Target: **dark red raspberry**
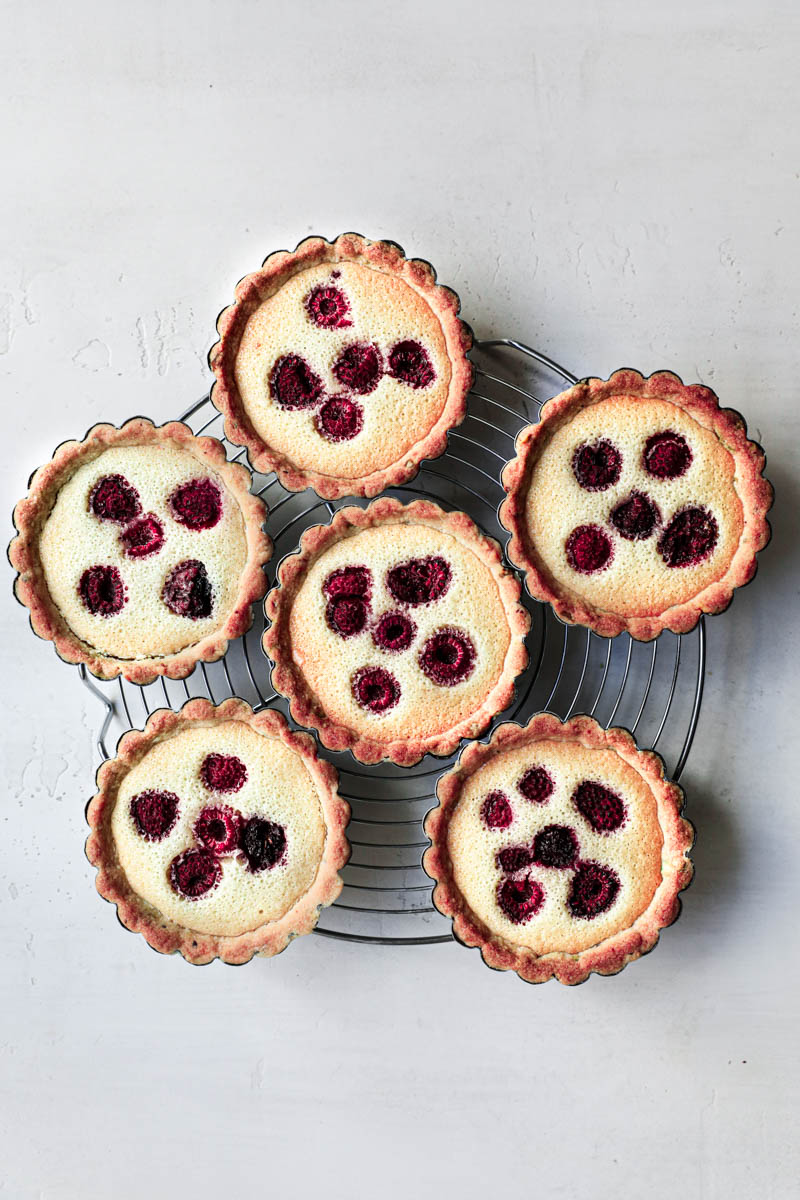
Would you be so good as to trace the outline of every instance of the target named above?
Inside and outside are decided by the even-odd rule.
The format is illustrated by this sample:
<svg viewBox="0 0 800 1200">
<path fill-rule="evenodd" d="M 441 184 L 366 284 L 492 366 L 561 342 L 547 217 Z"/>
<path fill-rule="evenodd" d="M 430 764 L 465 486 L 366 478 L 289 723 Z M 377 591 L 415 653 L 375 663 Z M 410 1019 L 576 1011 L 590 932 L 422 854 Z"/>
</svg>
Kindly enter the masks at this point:
<svg viewBox="0 0 800 1200">
<path fill-rule="evenodd" d="M 590 919 L 601 914 L 611 907 L 620 889 L 620 880 L 615 871 L 596 862 L 583 862 L 578 868 L 572 880 L 569 894 L 567 898 L 567 904 L 574 917 Z"/>
<path fill-rule="evenodd" d="M 177 820 L 179 805 L 179 797 L 172 792 L 155 790 L 148 790 L 134 796 L 130 803 L 130 814 L 140 835 L 148 841 L 155 842 L 163 840 L 171 831 Z"/>
<path fill-rule="evenodd" d="M 209 806 L 202 810 L 194 825 L 194 832 L 197 842 L 216 855 L 224 855 L 232 853 L 238 848 L 241 819 L 241 815 L 227 805 Z"/>
<path fill-rule="evenodd" d="M 349 319 L 350 307 L 347 297 L 340 288 L 329 285 L 318 285 L 309 292 L 305 298 L 304 302 L 308 316 L 312 323 L 321 328 L 329 329 L 334 328 L 342 328 L 351 326 L 353 322 Z"/>
<path fill-rule="evenodd" d="M 92 489 L 89 498 L 89 508 L 98 518 L 123 524 L 127 523 L 140 513 L 141 505 L 138 491 L 121 474 L 113 474 L 100 478 Z"/>
<path fill-rule="evenodd" d="M 490 829 L 504 829 L 509 827 L 513 820 L 513 812 L 511 804 L 507 796 L 502 791 L 493 791 L 487 795 L 481 809 L 481 816 L 486 826 Z"/>
<path fill-rule="evenodd" d="M 609 520 L 623 537 L 629 540 L 643 540 L 650 536 L 662 517 L 656 504 L 645 494 L 634 490 L 629 497 L 618 504 L 611 512 Z"/>
<path fill-rule="evenodd" d="M 601 439 L 593 443 L 585 443 L 578 447 L 573 456 L 572 467 L 576 480 L 583 489 L 590 491 L 603 491 L 617 482 L 621 473 L 622 459 L 621 452 L 613 443 L 606 439 Z"/>
<path fill-rule="evenodd" d="M 533 861 L 542 866 L 559 869 L 570 867 L 575 863 L 579 853 L 578 839 L 570 827 L 553 824 L 545 827 L 536 834 L 533 845 Z"/>
<path fill-rule="evenodd" d="M 375 390 L 383 373 L 383 360 L 379 349 L 375 344 L 361 343 L 353 343 L 344 349 L 334 364 L 332 370 L 339 383 L 348 390 L 364 396 Z"/>
<path fill-rule="evenodd" d="M 497 864 L 503 872 L 510 875 L 518 872 L 530 866 L 534 860 L 533 850 L 527 846 L 508 846 L 499 851 L 497 855 Z"/>
<path fill-rule="evenodd" d="M 260 817 L 253 817 L 242 823 L 239 839 L 239 845 L 249 870 L 254 873 L 273 868 L 285 858 L 287 843 L 286 833 L 283 826 Z"/>
<path fill-rule="evenodd" d="M 405 340 L 395 345 L 389 353 L 389 373 L 394 379 L 415 389 L 427 388 L 436 379 L 436 373 L 428 353 L 420 343 L 412 340 Z"/>
<path fill-rule="evenodd" d="M 573 530 L 566 542 L 565 549 L 568 563 L 575 571 L 585 574 L 595 573 L 605 569 L 613 558 L 613 546 L 607 534 L 598 525 L 582 525 Z"/>
<path fill-rule="evenodd" d="M 544 804 L 554 791 L 555 784 L 548 771 L 542 767 L 529 768 L 520 780 L 517 786 L 521 794 L 529 801 L 540 804 Z"/>
<path fill-rule="evenodd" d="M 657 548 L 662 558 L 668 567 L 682 567 L 693 566 L 707 558 L 713 552 L 718 540 L 718 526 L 715 518 L 706 508 L 689 506 L 674 515 L 659 539 Z"/>
<path fill-rule="evenodd" d="M 451 569 L 447 561 L 437 555 L 429 557 L 412 559 L 393 568 L 387 573 L 386 586 L 396 601 L 414 606 L 435 601 L 445 594 L 449 587 L 451 579 Z"/>
<path fill-rule="evenodd" d="M 372 574 L 366 566 L 354 566 L 339 569 L 334 571 L 327 577 L 322 586 L 323 592 L 328 599 L 359 596 L 368 600 L 371 594 L 372 586 Z"/>
<path fill-rule="evenodd" d="M 544 888 L 532 878 L 512 879 L 502 880 L 497 889 L 497 903 L 509 920 L 516 924 L 520 924 L 526 922 L 539 911 L 544 901 L 545 895 Z"/>
<path fill-rule="evenodd" d="M 643 463 L 647 471 L 653 476 L 660 479 L 673 479 L 681 476 L 688 470 L 693 458 L 691 449 L 683 436 L 672 431 L 666 431 L 647 438 L 643 455 Z"/>
<path fill-rule="evenodd" d="M 281 356 L 275 363 L 270 374 L 269 385 L 271 396 L 280 407 L 292 410 L 300 410 L 313 407 L 322 396 L 322 382 L 302 357 L 294 354 Z"/>
<path fill-rule="evenodd" d="M 185 560 L 174 567 L 167 576 L 162 591 L 162 600 L 172 613 L 195 620 L 207 617 L 211 614 L 213 606 L 213 593 L 206 569 L 202 563 L 197 560 Z"/>
<path fill-rule="evenodd" d="M 214 527 L 222 518 L 222 497 L 220 489 L 214 481 L 208 478 L 200 478 L 181 484 L 171 495 L 168 502 L 175 520 L 184 526 L 194 531 L 204 530 Z"/>
<path fill-rule="evenodd" d="M 176 892 L 189 900 L 197 900 L 218 886 L 222 876 L 222 867 L 216 856 L 206 849 L 190 849 L 175 857 L 169 866 L 169 876 L 171 885 Z"/>
<path fill-rule="evenodd" d="M 394 676 L 384 668 L 376 667 L 372 668 L 366 667 L 356 672 L 352 679 L 352 694 L 360 706 L 374 713 L 379 714 L 391 709 L 398 703 L 401 692 L 400 685 Z"/>
<path fill-rule="evenodd" d="M 387 612 L 379 620 L 373 631 L 373 640 L 376 646 L 390 652 L 400 652 L 406 650 L 411 644 L 416 633 L 416 626 L 405 614 L 398 612 Z"/>
<path fill-rule="evenodd" d="M 79 594 L 84 605 L 91 614 L 106 617 L 118 614 L 127 601 L 126 589 L 119 571 L 114 565 L 96 565 L 85 570 L 81 576 L 78 587 Z"/>
<path fill-rule="evenodd" d="M 620 796 L 610 789 L 595 781 L 585 780 L 578 785 L 573 793 L 572 800 L 575 806 L 597 833 L 609 833 L 621 827 L 626 819 L 626 808 Z"/>
<path fill-rule="evenodd" d="M 340 442 L 353 439 L 360 433 L 363 427 L 363 409 L 357 402 L 345 395 L 331 397 L 323 404 L 316 416 L 315 423 L 318 431 L 327 441 Z"/>
<path fill-rule="evenodd" d="M 368 618 L 368 605 L 362 598 L 343 596 L 328 602 L 326 610 L 326 619 L 329 626 L 334 632 L 345 638 L 357 635 L 365 628 Z"/>
<path fill-rule="evenodd" d="M 142 558 L 158 553 L 164 544 L 164 534 L 163 527 L 157 517 L 151 513 L 132 522 L 120 535 L 120 539 L 125 555 L 132 558 Z"/>
<path fill-rule="evenodd" d="M 204 760 L 201 766 L 200 775 L 203 783 L 211 791 L 223 793 L 234 793 L 240 791 L 247 779 L 248 773 L 244 762 L 236 756 L 217 753 L 210 753 Z"/>
<path fill-rule="evenodd" d="M 473 671 L 475 660 L 475 648 L 471 640 L 464 632 L 453 629 L 445 629 L 430 637 L 422 649 L 419 660 L 421 669 L 431 681 L 440 686 L 453 686 L 465 680 Z"/>
</svg>

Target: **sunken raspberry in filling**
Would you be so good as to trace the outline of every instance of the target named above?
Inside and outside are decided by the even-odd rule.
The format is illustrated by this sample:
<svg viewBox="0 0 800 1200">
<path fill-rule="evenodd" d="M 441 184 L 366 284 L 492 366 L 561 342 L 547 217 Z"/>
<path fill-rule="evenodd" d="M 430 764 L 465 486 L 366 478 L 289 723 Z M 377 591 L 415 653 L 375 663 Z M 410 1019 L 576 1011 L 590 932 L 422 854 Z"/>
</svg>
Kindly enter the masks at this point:
<svg viewBox="0 0 800 1200">
<path fill-rule="evenodd" d="M 130 815 L 140 835 L 149 842 L 161 841 L 168 835 L 174 826 L 178 817 L 179 797 L 170 791 L 148 790 L 134 796 L 130 803 Z"/>
<path fill-rule="evenodd" d="M 667 567 L 684 567 L 696 565 L 708 557 L 714 549 L 718 540 L 718 527 L 716 519 L 707 509 L 690 505 L 674 515 L 658 541 L 658 551 Z"/>
<path fill-rule="evenodd" d="M 428 387 L 436 378 L 436 373 L 428 353 L 420 343 L 412 340 L 405 340 L 396 344 L 390 352 L 388 361 L 389 373 L 392 378 L 415 389 Z"/>
<path fill-rule="evenodd" d="M 501 870 L 507 874 L 514 874 L 530 866 L 534 860 L 533 850 L 527 846 L 508 846 L 499 851 L 497 855 L 497 863 Z"/>
<path fill-rule="evenodd" d="M 518 784 L 518 789 L 525 799 L 535 803 L 544 804 L 554 791 L 555 783 L 546 768 L 536 766 L 531 768 L 523 775 Z"/>
<path fill-rule="evenodd" d="M 189 849 L 178 855 L 171 863 L 169 869 L 169 879 L 174 891 L 188 900 L 197 900 L 218 886 L 222 876 L 222 867 L 219 861 L 208 849 Z"/>
<path fill-rule="evenodd" d="M 446 629 L 432 636 L 425 644 L 420 655 L 420 667 L 430 680 L 440 686 L 452 686 L 464 681 L 471 673 L 474 667 L 476 653 L 474 645 L 466 633 L 453 629 Z"/>
<path fill-rule="evenodd" d="M 580 865 L 573 878 L 567 900 L 568 908 L 574 917 L 590 919 L 601 914 L 611 907 L 616 898 L 620 888 L 620 879 L 614 870 L 595 862 L 585 862 Z"/>
<path fill-rule="evenodd" d="M 438 556 L 412 559 L 393 568 L 388 573 L 386 579 L 387 588 L 396 601 L 414 606 L 432 602 L 438 599 L 447 592 L 451 579 L 451 569 L 446 560 Z"/>
<path fill-rule="evenodd" d="M 205 566 L 197 560 L 185 560 L 174 567 L 167 576 L 162 591 L 162 601 L 174 614 L 195 620 L 208 617 L 212 613 L 213 603 L 213 594 L 211 585 Z"/>
<path fill-rule="evenodd" d="M 608 439 L 601 439 L 593 443 L 585 443 L 578 447 L 573 456 L 572 467 L 576 480 L 583 489 L 590 491 L 603 491 L 617 482 L 621 473 L 622 461 L 621 451 Z"/>
<path fill-rule="evenodd" d="M 344 349 L 332 367 L 333 374 L 341 385 L 351 391 L 364 395 L 373 392 L 377 386 L 383 373 L 383 361 L 379 348 L 373 343 L 353 343 Z"/>
<path fill-rule="evenodd" d="M 226 793 L 239 792 L 247 779 L 248 775 L 246 766 L 238 756 L 215 753 L 211 753 L 204 759 L 200 771 L 201 780 L 210 791 Z"/>
<path fill-rule="evenodd" d="M 81 576 L 78 587 L 79 594 L 84 605 L 91 614 L 108 617 L 118 614 L 127 602 L 127 592 L 119 571 L 114 565 L 96 565 L 85 570 Z"/>
<path fill-rule="evenodd" d="M 366 627 L 368 616 L 368 605 L 360 596 L 342 596 L 330 601 L 326 608 L 326 619 L 329 627 L 336 633 L 345 638 L 357 635 Z"/>
<path fill-rule="evenodd" d="M 283 826 L 260 817 L 251 817 L 242 824 L 239 839 L 239 847 L 245 859 L 247 868 L 254 873 L 272 869 L 285 858 L 287 843 L 286 833 Z"/>
<path fill-rule="evenodd" d="M 204 808 L 194 824 L 194 833 L 197 840 L 202 846 L 216 855 L 232 854 L 238 847 L 241 823 L 241 816 L 226 804 Z"/>
<path fill-rule="evenodd" d="M 613 558 L 613 546 L 607 534 L 597 525 L 589 524 L 577 527 L 568 537 L 565 548 L 568 563 L 576 571 L 583 574 L 590 574 L 598 572 L 606 568 Z"/>
<path fill-rule="evenodd" d="M 379 667 L 365 667 L 356 672 L 352 679 L 352 694 L 359 705 L 372 713 L 380 714 L 394 707 L 399 701 L 401 692 L 399 683 L 389 671 Z"/>
<path fill-rule="evenodd" d="M 126 524 L 139 514 L 141 507 L 138 491 L 121 474 L 113 474 L 100 478 L 92 489 L 89 498 L 89 508 L 100 519 Z"/>
<path fill-rule="evenodd" d="M 190 481 L 179 486 L 171 495 L 168 502 L 175 520 L 185 527 L 195 531 L 210 529 L 218 523 L 222 516 L 222 496 L 219 488 L 215 482 L 207 477 Z"/>
<path fill-rule="evenodd" d="M 574 831 L 568 826 L 554 824 L 545 827 L 536 834 L 533 845 L 533 861 L 541 866 L 558 869 L 564 869 L 573 865 L 579 855 L 579 844 Z"/>
<path fill-rule="evenodd" d="M 120 535 L 120 541 L 126 556 L 132 558 L 142 558 L 158 553 L 164 544 L 164 532 L 163 527 L 157 517 L 151 513 L 132 522 Z"/>
<path fill-rule="evenodd" d="M 316 427 L 321 436 L 332 442 L 339 442 L 353 439 L 362 431 L 364 418 L 363 409 L 356 401 L 345 395 L 332 397 L 323 404 L 316 416 Z"/>
<path fill-rule="evenodd" d="M 379 620 L 373 631 L 373 640 L 376 646 L 390 652 L 400 652 L 406 650 L 411 644 L 416 633 L 416 626 L 405 614 L 398 612 L 390 612 L 384 614 Z"/>
<path fill-rule="evenodd" d="M 513 820 L 513 812 L 511 804 L 507 796 L 502 791 L 493 791 L 487 795 L 481 809 L 481 816 L 484 823 L 489 829 L 504 829 L 509 827 Z"/>
<path fill-rule="evenodd" d="M 372 576 L 370 570 L 364 566 L 355 566 L 337 569 L 328 576 L 322 586 L 324 594 L 331 600 L 342 596 L 361 596 L 369 599 L 372 587 Z"/>
<path fill-rule="evenodd" d="M 332 285 L 318 285 L 312 289 L 304 299 L 304 304 L 309 318 L 314 325 L 324 329 L 342 328 L 351 326 L 349 301 L 341 289 Z"/>
<path fill-rule="evenodd" d="M 645 494 L 634 490 L 629 497 L 618 504 L 612 511 L 609 519 L 621 536 L 629 540 L 642 540 L 648 538 L 660 521 L 660 512 L 656 504 Z"/>
<path fill-rule="evenodd" d="M 626 819 L 626 808 L 620 796 L 616 792 L 595 781 L 585 780 L 576 787 L 572 797 L 574 805 L 596 832 L 603 833 L 611 832 L 621 827 Z"/>
<path fill-rule="evenodd" d="M 283 355 L 276 360 L 269 377 L 269 388 L 271 396 L 280 407 L 292 410 L 312 408 L 318 402 L 322 394 L 322 382 L 302 357 L 295 354 Z"/>
<path fill-rule="evenodd" d="M 666 431 L 651 436 L 646 441 L 643 456 L 643 463 L 648 473 L 659 479 L 674 479 L 685 474 L 692 462 L 693 454 L 686 440 L 683 436 L 672 431 Z"/>
<path fill-rule="evenodd" d="M 544 888 L 532 878 L 512 879 L 504 879 L 497 888 L 497 903 L 509 920 L 516 924 L 524 923 L 537 913 L 542 906 L 545 896 Z"/>
</svg>

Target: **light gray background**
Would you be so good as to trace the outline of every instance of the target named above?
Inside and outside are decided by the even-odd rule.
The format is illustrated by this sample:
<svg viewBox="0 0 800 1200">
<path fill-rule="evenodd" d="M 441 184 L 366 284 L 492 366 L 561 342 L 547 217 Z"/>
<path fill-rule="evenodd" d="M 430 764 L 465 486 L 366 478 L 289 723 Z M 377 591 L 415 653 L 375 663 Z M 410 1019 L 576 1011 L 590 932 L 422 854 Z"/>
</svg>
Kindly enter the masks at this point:
<svg viewBox="0 0 800 1200">
<path fill-rule="evenodd" d="M 510 3 L 116 3 L 75 0 L 68 4 L 3 3 L 0 321 L 5 511 L 55 445 L 101 419 L 173 416 L 203 392 L 214 320 L 241 274 L 311 231 L 389 236 L 435 264 L 480 336 L 520 335 L 580 374 L 667 367 L 713 386 L 766 446 L 778 494 L 773 537 L 756 580 L 710 628 L 710 672 L 699 734 L 684 780 L 699 835 L 696 884 L 656 952 L 614 979 L 535 989 L 489 970 L 458 945 L 390 950 L 305 938 L 277 960 L 199 970 L 152 954 L 97 897 L 83 848 L 98 710 L 74 673 L 30 633 L 5 576 L 0 612 L 5 796 L 0 827 L 2 1118 L 0 1196 L 23 1200 L 255 1195 L 420 1197 L 524 1193 L 553 1197 L 787 1198 L 797 1195 L 798 1010 L 797 536 L 798 70 L 800 15 L 795 1 Z"/>
</svg>

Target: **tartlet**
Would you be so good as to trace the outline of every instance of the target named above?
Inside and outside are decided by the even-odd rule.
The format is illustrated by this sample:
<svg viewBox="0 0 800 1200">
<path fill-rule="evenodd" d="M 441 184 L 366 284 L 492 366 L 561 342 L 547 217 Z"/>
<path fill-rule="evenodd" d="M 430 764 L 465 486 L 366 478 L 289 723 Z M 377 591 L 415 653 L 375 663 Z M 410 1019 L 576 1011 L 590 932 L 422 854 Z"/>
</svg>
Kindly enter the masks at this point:
<svg viewBox="0 0 800 1200">
<path fill-rule="evenodd" d="M 416 763 L 425 753 L 450 754 L 462 738 L 476 737 L 513 698 L 514 680 L 528 662 L 524 641 L 531 619 L 520 601 L 520 584 L 504 567 L 500 550 L 463 512 L 447 512 L 425 500 L 406 505 L 384 497 L 365 508 L 350 507 L 339 510 L 329 525 L 311 527 L 302 536 L 300 552 L 284 560 L 279 571 L 279 584 L 267 597 L 266 612 L 272 623 L 262 642 L 273 663 L 272 684 L 289 699 L 295 721 L 316 728 L 326 748 L 347 751 L 366 764 L 388 759 L 404 767 Z"/>
<path fill-rule="evenodd" d="M 719 613 L 729 605 L 735 589 L 749 582 L 756 570 L 756 553 L 767 544 L 771 531 L 765 516 L 772 503 L 772 487 L 762 476 L 766 458 L 760 446 L 748 440 L 744 419 L 734 410 L 721 408 L 714 392 L 701 385 L 687 386 L 671 372 L 659 372 L 646 378 L 634 370 L 620 370 L 607 380 L 585 379 L 545 404 L 539 423 L 525 428 L 517 439 L 516 456 L 504 469 L 503 483 L 508 495 L 500 511 L 501 522 L 513 534 L 507 550 L 511 561 L 524 570 L 530 595 L 551 604 L 561 621 L 587 626 L 605 637 L 628 631 L 635 639 L 650 640 L 665 629 L 678 633 L 691 631 L 703 613 Z"/>
<path fill-rule="evenodd" d="M 350 856 L 345 831 L 350 807 L 338 796 L 336 768 L 318 757 L 312 737 L 291 731 L 283 715 L 270 709 L 256 713 L 244 702 L 233 698 L 216 707 L 204 699 L 194 699 L 177 712 L 161 709 L 151 715 L 143 731 L 133 730 L 121 737 L 116 758 L 101 765 L 97 778 L 98 791 L 86 808 L 91 829 L 85 852 L 97 870 L 96 889 L 116 907 L 120 921 L 161 953 L 178 953 L 194 964 L 206 963 L 217 957 L 233 965 L 281 952 L 292 938 L 313 931 L 322 906 L 331 905 L 343 887 L 338 872 Z"/>
<path fill-rule="evenodd" d="M 237 284 L 235 301 L 218 318 L 219 339 L 208 355 L 216 380 L 210 393 L 213 404 L 224 414 L 226 438 L 246 448 L 254 470 L 276 472 L 283 486 L 296 492 L 311 486 L 321 497 L 370 496 L 412 478 L 424 458 L 436 457 L 445 450 L 448 430 L 463 421 L 473 372 L 466 355 L 473 341 L 470 329 L 459 317 L 459 299 L 452 290 L 436 283 L 436 275 L 429 262 L 406 258 L 400 246 L 347 232 L 331 242 L 319 237 L 306 238 L 293 252 L 277 251 Z"/>
<path fill-rule="evenodd" d="M 554 977 L 564 984 L 582 983 L 590 973 L 613 974 L 655 946 L 661 929 L 672 923 L 680 912 L 679 892 L 691 881 L 692 825 L 681 816 L 682 790 L 664 777 L 663 763 L 656 753 L 639 751 L 627 730 L 605 729 L 590 717 L 579 716 L 563 723 L 550 713 L 539 713 L 524 727 L 509 723 L 499 726 L 488 743 L 467 746 L 456 766 L 440 778 L 437 790 L 439 805 L 428 814 L 424 828 L 432 843 L 422 863 L 436 883 L 433 896 L 437 909 L 453 920 L 454 935 L 465 945 L 479 948 L 487 966 L 514 971 L 526 981 L 536 983 Z"/>
<path fill-rule="evenodd" d="M 162 675 L 176 679 L 188 676 L 198 661 L 212 662 L 224 655 L 229 641 L 242 635 L 252 624 L 252 606 L 267 590 L 263 567 L 272 553 L 271 541 L 262 528 L 267 513 L 263 501 L 250 493 L 251 473 L 243 466 L 228 462 L 222 444 L 212 437 L 195 437 L 187 426 L 175 421 L 159 427 L 138 417 L 117 428 L 104 423 L 94 426 L 82 441 L 67 441 L 32 475 L 28 496 L 17 504 L 13 518 L 19 533 L 9 547 L 9 559 L 19 573 L 15 583 L 16 597 L 30 610 L 32 627 L 39 636 L 52 642 L 64 661 L 84 664 L 96 676 L 108 679 L 119 675 L 143 685 Z"/>
</svg>

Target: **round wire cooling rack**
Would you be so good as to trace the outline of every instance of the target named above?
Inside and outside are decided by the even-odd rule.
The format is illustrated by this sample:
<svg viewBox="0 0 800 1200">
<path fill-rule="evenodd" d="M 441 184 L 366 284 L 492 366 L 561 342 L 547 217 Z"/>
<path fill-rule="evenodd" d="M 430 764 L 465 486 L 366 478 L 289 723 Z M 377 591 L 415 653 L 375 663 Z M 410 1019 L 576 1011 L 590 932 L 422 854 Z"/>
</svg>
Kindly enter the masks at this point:
<svg viewBox="0 0 800 1200">
<path fill-rule="evenodd" d="M 607 640 L 581 627 L 563 625 L 548 607 L 525 597 L 533 618 L 528 641 L 530 663 L 517 682 L 514 703 L 494 720 L 486 735 L 502 720 L 525 722 L 537 711 L 548 710 L 565 719 L 578 712 L 591 714 L 606 727 L 614 723 L 630 729 L 640 747 L 659 751 L 673 779 L 680 778 L 695 734 L 702 697 L 706 656 L 704 619 L 690 635 L 663 634 L 651 643 L 636 643 L 626 634 Z M 316 933 L 357 942 L 414 945 L 450 942 L 449 923 L 431 903 L 432 884 L 420 865 L 428 841 L 421 826 L 425 815 L 434 804 L 437 778 L 455 760 L 428 756 L 412 769 L 383 764 L 367 768 L 349 755 L 323 752 L 340 771 L 340 791 L 353 808 L 348 833 L 354 853 L 343 871 L 344 889 L 332 908 L 324 909 Z M 404 501 L 428 496 L 447 509 L 462 509 L 505 546 L 509 536 L 496 519 L 504 494 L 499 477 L 521 428 L 538 418 L 542 402 L 577 379 L 547 357 L 517 341 L 502 339 L 475 343 L 475 380 L 464 424 L 450 433 L 446 454 L 423 465 L 415 481 L 389 492 Z M 269 704 L 288 714 L 288 706 L 270 685 L 270 665 L 260 649 L 265 617 L 259 609 L 248 635 L 231 644 L 222 661 L 200 665 L 186 681 L 159 681 L 144 687 L 123 681 L 97 683 L 80 667 L 81 680 L 106 706 L 97 749 L 105 759 L 109 737 L 143 725 L 152 710 L 165 706 L 177 709 L 189 698 L 202 695 L 217 703 L 235 694 L 259 709 Z M 329 521 L 338 507 L 367 501 L 323 501 L 312 492 L 289 493 L 274 476 L 256 475 L 253 488 L 269 505 L 268 527 L 276 548 L 267 570 L 271 587 L 282 559 L 295 551 L 305 528 Z M 220 437 L 232 460 L 244 460 L 245 451 L 225 441 L 221 418 L 206 396 L 181 416 L 195 431 Z"/>
</svg>

